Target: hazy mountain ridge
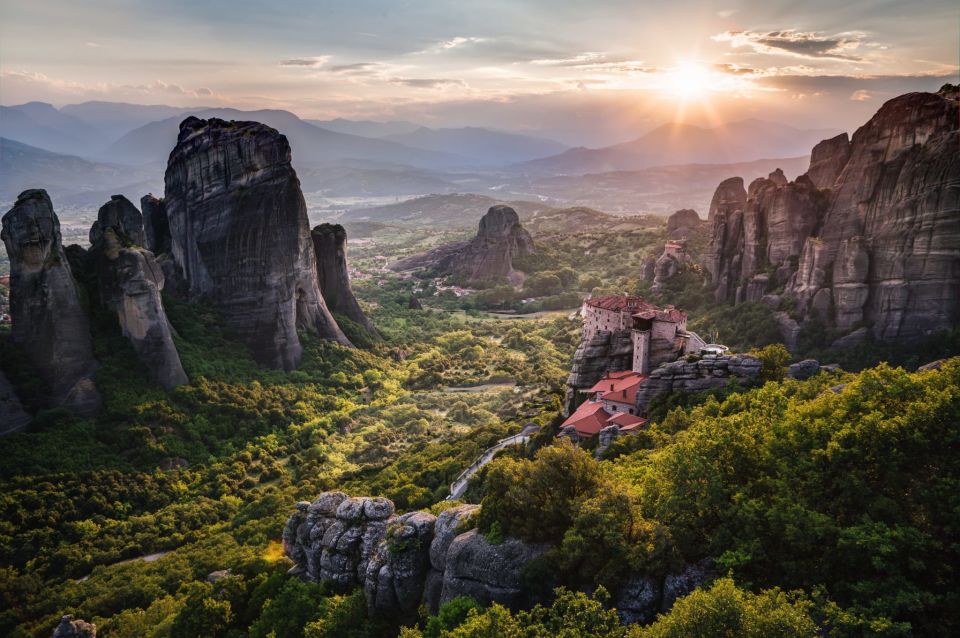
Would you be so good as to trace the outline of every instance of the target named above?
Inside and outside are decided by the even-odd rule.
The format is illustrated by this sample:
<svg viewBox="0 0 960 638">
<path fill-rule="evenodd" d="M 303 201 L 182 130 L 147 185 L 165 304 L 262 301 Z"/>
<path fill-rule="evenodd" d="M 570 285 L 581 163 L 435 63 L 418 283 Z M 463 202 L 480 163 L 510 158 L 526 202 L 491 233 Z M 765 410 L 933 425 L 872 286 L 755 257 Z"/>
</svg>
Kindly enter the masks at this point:
<svg viewBox="0 0 960 638">
<path fill-rule="evenodd" d="M 749 119 L 707 128 L 682 123 L 665 124 L 632 141 L 597 149 L 575 148 L 554 156 L 525 163 L 518 168 L 534 173 L 580 174 L 642 169 L 654 166 L 697 163 L 730 163 L 750 161 L 766 157 L 786 157 L 806 155 L 814 144 L 839 132 L 835 130 L 802 130 L 787 125 Z"/>
</svg>

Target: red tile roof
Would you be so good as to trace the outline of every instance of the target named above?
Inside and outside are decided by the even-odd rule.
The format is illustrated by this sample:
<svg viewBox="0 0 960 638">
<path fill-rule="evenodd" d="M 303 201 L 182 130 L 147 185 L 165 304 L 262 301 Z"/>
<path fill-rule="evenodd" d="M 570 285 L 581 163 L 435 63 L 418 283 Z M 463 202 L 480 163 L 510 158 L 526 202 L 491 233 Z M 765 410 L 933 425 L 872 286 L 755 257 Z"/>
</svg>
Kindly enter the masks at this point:
<svg viewBox="0 0 960 638">
<path fill-rule="evenodd" d="M 618 425 L 621 431 L 630 431 L 646 423 L 647 419 L 627 413 L 618 413 L 608 419 L 608 423 Z"/>
<path fill-rule="evenodd" d="M 622 404 L 634 405 L 636 400 L 637 393 L 642 383 L 647 379 L 647 375 L 632 373 L 630 376 L 614 381 L 611 389 L 609 382 L 601 398 L 605 401 L 609 401 Z"/>
<path fill-rule="evenodd" d="M 596 434 L 608 424 L 609 416 L 603 409 L 603 403 L 587 400 L 577 408 L 577 410 L 566 419 L 561 427 L 572 425 L 574 426 L 578 435 L 585 437 L 592 436 Z"/>
</svg>

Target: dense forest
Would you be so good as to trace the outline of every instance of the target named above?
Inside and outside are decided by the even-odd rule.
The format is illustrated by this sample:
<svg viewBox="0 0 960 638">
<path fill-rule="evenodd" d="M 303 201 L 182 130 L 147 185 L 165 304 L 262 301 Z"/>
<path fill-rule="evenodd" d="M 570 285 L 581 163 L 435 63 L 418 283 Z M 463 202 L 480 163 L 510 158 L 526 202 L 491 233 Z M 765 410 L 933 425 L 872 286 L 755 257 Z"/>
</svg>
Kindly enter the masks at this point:
<svg viewBox="0 0 960 638">
<path fill-rule="evenodd" d="M 62 409 L 40 410 L 30 431 L 6 438 L 0 461 L 0 634 L 46 637 L 64 612 L 97 623 L 100 636 L 258 637 L 717 636 L 865 636 L 952 635 L 959 631 L 957 575 L 960 499 L 960 364 L 954 359 L 933 370 L 906 371 L 956 347 L 956 337 L 906 351 L 866 344 L 841 362 L 850 372 L 826 372 L 804 382 L 783 378 L 783 357 L 757 386 L 663 400 L 645 431 L 616 441 L 598 460 L 589 450 L 555 442 L 565 381 L 581 324 L 571 313 L 585 293 L 636 292 L 689 309 L 697 331 L 716 333 L 741 352 L 779 341 L 769 309 L 759 304 L 731 308 L 708 303 L 695 268 L 682 272 L 656 294 L 636 275 L 643 260 L 662 246 L 663 230 L 645 229 L 617 236 L 600 233 L 557 238 L 523 265 L 530 273 L 522 292 L 495 286 L 464 297 L 436 289 L 434 280 L 382 273 L 354 281 L 354 288 L 383 338 L 371 340 L 346 318 L 336 318 L 359 348 L 306 338 L 303 364 L 293 372 L 262 370 L 211 308 L 164 299 L 190 384 L 167 392 L 152 383 L 109 314 L 95 315 L 93 329 L 104 410 L 95 418 L 80 418 Z M 279 534 L 294 504 L 328 490 L 389 497 L 399 512 L 424 509 L 437 513 L 457 502 L 445 501 L 451 481 L 492 443 L 532 422 L 541 428 L 529 444 L 503 453 L 473 480 L 464 501 L 482 504 L 477 529 L 494 543 L 508 536 L 551 545 L 547 555 L 528 566 L 527 580 L 544 603 L 518 611 L 461 598 L 412 619 L 370 617 L 361 590 L 346 593 L 288 576 Z M 660 573 L 709 560 L 717 578 L 647 626 L 621 624 L 614 596 L 633 572 Z M 408 254 L 439 238 L 395 234 L 351 249 L 352 264 L 379 273 L 384 257 Z M 11 344 L 0 337 L 0 356 L 24 403 L 35 409 L 42 387 Z M 820 348 L 811 334 L 807 353 Z"/>
</svg>

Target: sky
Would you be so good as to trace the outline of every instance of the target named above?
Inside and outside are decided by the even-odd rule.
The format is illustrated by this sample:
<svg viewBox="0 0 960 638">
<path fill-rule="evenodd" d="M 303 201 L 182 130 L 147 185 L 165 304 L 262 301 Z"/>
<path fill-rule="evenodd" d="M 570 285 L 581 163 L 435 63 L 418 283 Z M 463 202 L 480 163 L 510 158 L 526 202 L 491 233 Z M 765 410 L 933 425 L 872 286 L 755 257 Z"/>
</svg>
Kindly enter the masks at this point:
<svg viewBox="0 0 960 638">
<path fill-rule="evenodd" d="M 598 145 L 628 139 L 663 122 L 680 121 L 706 126 L 751 117 L 807 128 L 855 129 L 892 96 L 915 90 L 935 90 L 946 81 L 957 82 L 960 14 L 956 1 L 722 0 L 716 2 L 587 0 L 413 0 L 271 0 L 0 0 L 0 103 L 10 105 L 39 99 L 57 105 L 93 100 L 172 105 L 287 109 L 305 118 L 404 119 L 430 126 L 481 126 L 546 133 L 572 144 Z"/>
</svg>

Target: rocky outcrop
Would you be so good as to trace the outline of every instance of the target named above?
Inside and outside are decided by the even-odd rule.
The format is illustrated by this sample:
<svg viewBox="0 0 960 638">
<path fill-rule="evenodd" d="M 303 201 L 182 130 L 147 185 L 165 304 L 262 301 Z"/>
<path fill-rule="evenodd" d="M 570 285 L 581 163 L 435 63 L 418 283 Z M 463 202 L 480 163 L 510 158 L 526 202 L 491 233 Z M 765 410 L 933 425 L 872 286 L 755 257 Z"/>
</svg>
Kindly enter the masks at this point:
<svg viewBox="0 0 960 638">
<path fill-rule="evenodd" d="M 331 312 L 343 315 L 359 325 L 372 336 L 378 334 L 355 298 L 350 283 L 347 261 L 347 236 L 343 225 L 325 223 L 315 227 L 311 233 L 316 258 L 318 281 L 321 293 L 327 306 Z"/>
<path fill-rule="evenodd" d="M 3 372 L 0 370 L 0 437 L 24 430 L 30 423 L 32 419 L 24 409 L 12 386 Z"/>
<path fill-rule="evenodd" d="M 522 277 L 513 269 L 513 259 L 533 253 L 535 249 L 531 235 L 521 226 L 516 210 L 504 205 L 497 205 L 490 208 L 480 221 L 477 235 L 471 241 L 446 244 L 426 253 L 401 260 L 390 266 L 395 270 L 431 269 L 441 274 L 453 276 L 467 285 L 484 285 L 507 279 L 513 283 L 521 283 Z"/>
<path fill-rule="evenodd" d="M 172 329 L 163 306 L 161 295 L 165 280 L 163 271 L 152 253 L 136 242 L 145 242 L 142 216 L 124 196 L 114 196 L 100 211 L 90 233 L 91 239 L 90 259 L 96 264 L 101 302 L 116 314 L 123 334 L 130 342 L 142 363 L 146 366 L 154 380 L 164 388 L 169 389 L 188 382 L 172 337 Z"/>
<path fill-rule="evenodd" d="M 438 518 L 426 512 L 412 512 L 397 516 L 391 501 L 382 498 L 350 497 L 341 492 L 325 492 L 312 503 L 301 502 L 288 520 L 283 532 L 284 553 L 296 564 L 291 572 L 312 581 L 328 581 L 341 590 L 357 585 L 363 587 L 370 613 L 392 617 L 412 615 L 423 602 L 434 611 L 443 603 L 461 595 L 468 595 L 482 602 L 521 603 L 525 596 L 521 580 L 522 567 L 544 552 L 547 546 L 530 545 L 512 538 L 494 546 L 475 531 L 465 529 L 479 510 L 477 505 L 462 505 L 446 510 Z"/>
<path fill-rule="evenodd" d="M 814 359 L 805 359 L 788 366 L 787 377 L 798 380 L 806 380 L 814 376 L 821 371 L 821 367 L 818 361 Z"/>
<path fill-rule="evenodd" d="M 688 565 L 677 571 L 661 576 L 638 574 L 631 576 L 621 588 L 616 597 L 614 604 L 622 622 L 629 624 L 637 623 L 646 624 L 652 622 L 658 614 L 668 612 L 678 599 L 691 593 L 696 589 L 711 581 L 717 576 L 712 561 L 706 559 L 696 564 Z"/>
<path fill-rule="evenodd" d="M 938 93 L 912 93 L 890 100 L 848 140 L 843 135 L 821 142 L 813 151 L 809 173 L 786 185 L 779 179 L 758 180 L 751 187 L 742 216 L 723 203 L 733 200 L 729 180 L 720 185 L 711 208 L 712 236 L 704 265 L 713 282 L 717 300 L 738 303 L 752 300 L 766 288 L 781 287 L 804 321 L 815 317 L 824 322 L 834 339 L 866 327 L 875 339 L 883 341 L 911 341 L 955 327 L 960 319 L 960 117 L 957 87 L 947 85 Z"/>
<path fill-rule="evenodd" d="M 528 544 L 516 539 L 509 538 L 498 544 L 491 543 L 475 529 L 455 537 L 448 549 L 444 569 L 441 605 L 460 596 L 468 596 L 484 605 L 494 602 L 515 607 L 522 605 L 527 601 L 522 581 L 522 569 L 533 560 L 543 555 L 549 546 Z"/>
<path fill-rule="evenodd" d="M 64 615 L 55 629 L 53 633 L 53 638 L 96 638 L 97 632 L 96 625 L 87 622 L 82 620 L 74 620 L 71 615 Z"/>
<path fill-rule="evenodd" d="M 228 122 L 218 119 L 202 120 L 191 116 L 181 123 L 177 144 L 171 154 L 165 176 L 165 205 L 170 230 L 172 255 L 182 272 L 190 298 L 205 298 L 219 309 L 227 325 L 244 341 L 261 364 L 290 370 L 298 366 L 303 350 L 297 332 L 298 328 L 349 345 L 324 303 L 317 280 L 315 255 L 309 231 L 306 207 L 291 161 L 290 147 L 285 137 L 273 129 L 257 122 Z"/>
<path fill-rule="evenodd" d="M 593 386 L 609 371 L 629 370 L 632 366 L 633 348 L 630 329 L 619 331 L 599 331 L 590 340 L 582 341 L 575 352 L 567 385 L 574 390 L 585 390 Z"/>
<path fill-rule="evenodd" d="M 704 265 L 715 284 L 715 296 L 718 302 L 735 302 L 758 301 L 772 286 L 785 284 L 792 273 L 792 265 L 799 260 L 805 240 L 821 221 L 825 200 L 810 180 L 803 176 L 790 183 L 778 168 L 766 178 L 759 178 L 750 183 L 743 209 L 718 206 L 713 218 L 713 229 Z M 714 199 L 721 199 L 730 188 L 728 180 L 719 187 Z M 737 207 L 741 200 L 734 198 Z"/>
<path fill-rule="evenodd" d="M 431 514 L 417 511 L 402 515 L 393 520 L 388 527 L 386 537 L 375 549 L 367 564 L 364 586 L 368 607 L 373 612 L 386 615 L 407 614 L 416 611 L 423 599 L 425 585 L 430 566 L 430 550 L 437 518 Z"/>
<path fill-rule="evenodd" d="M 11 341 L 23 349 L 29 360 L 49 389 L 51 404 L 67 407 L 82 415 L 92 414 L 99 408 L 101 400 L 93 380 L 93 374 L 97 366 L 93 356 L 88 318 L 78 295 L 78 288 L 61 242 L 59 222 L 47 193 L 42 190 L 29 190 L 20 194 L 15 205 L 2 219 L 2 235 L 11 267 L 10 303 L 12 321 Z"/>
<path fill-rule="evenodd" d="M 145 234 L 145 247 L 158 256 L 171 252 L 171 241 L 169 225 L 164 201 L 151 194 L 141 197 L 141 205 Z"/>
<path fill-rule="evenodd" d="M 694 235 L 700 228 L 702 221 L 696 211 L 689 209 L 681 209 L 670 215 L 667 221 L 667 234 L 670 239 L 687 239 Z"/>
<path fill-rule="evenodd" d="M 761 360 L 749 355 L 726 355 L 715 357 L 704 357 L 695 361 L 680 360 L 662 365 L 651 371 L 648 378 L 639 387 L 636 398 L 637 415 L 645 415 L 650 402 L 656 397 L 667 393 L 679 391 L 687 393 L 699 392 L 725 386 L 733 379 L 744 384 L 749 384 L 759 375 L 761 368 Z"/>
<path fill-rule="evenodd" d="M 833 138 L 821 141 L 812 149 L 809 168 L 806 174 L 817 188 L 832 188 L 848 160 L 850 152 L 850 140 L 847 133 L 843 133 Z"/>
</svg>

